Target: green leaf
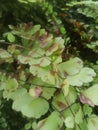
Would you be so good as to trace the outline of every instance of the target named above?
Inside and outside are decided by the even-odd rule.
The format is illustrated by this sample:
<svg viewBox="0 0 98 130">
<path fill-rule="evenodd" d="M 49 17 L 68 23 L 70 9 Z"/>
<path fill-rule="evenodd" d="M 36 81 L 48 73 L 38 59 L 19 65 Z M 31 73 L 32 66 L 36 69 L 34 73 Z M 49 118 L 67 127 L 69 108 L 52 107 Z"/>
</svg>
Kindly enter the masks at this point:
<svg viewBox="0 0 98 130">
<path fill-rule="evenodd" d="M 77 98 L 77 93 L 75 88 L 71 86 L 70 85 L 68 95 L 66 96 L 66 100 L 68 103 L 70 105 L 74 103 L 75 103 L 75 102 Z"/>
<path fill-rule="evenodd" d="M 8 62 L 9 63 L 13 62 L 13 59 L 11 54 L 5 50 L 1 48 L 0 49 L 0 63 L 4 62 Z"/>
<path fill-rule="evenodd" d="M 67 77 L 67 79 L 70 85 L 75 86 L 81 86 L 84 84 L 82 83 L 87 83 L 92 81 L 94 76 L 96 76 L 96 74 L 93 69 L 87 67 L 83 67 L 85 68 L 82 68 L 78 74 L 74 75 L 71 76 L 71 75 Z"/>
<path fill-rule="evenodd" d="M 49 105 L 47 101 L 41 98 L 37 98 L 33 100 L 28 103 L 28 104 L 23 107 L 22 108 L 21 110 L 23 114 L 24 115 L 30 118 L 34 117 L 35 118 L 39 118 L 47 112 L 49 108 Z"/>
<path fill-rule="evenodd" d="M 83 113 L 81 107 L 80 107 L 75 116 L 75 121 L 78 125 L 79 124 L 83 122 Z"/>
<path fill-rule="evenodd" d="M 5 50 L 1 48 L 0 49 L 0 59 L 12 58 L 11 57 L 13 56 Z"/>
<path fill-rule="evenodd" d="M 26 94 L 21 95 L 21 96 L 14 101 L 12 105 L 12 108 L 17 111 L 21 111 L 21 113 L 23 108 L 24 110 L 25 106 L 27 106 L 33 99 L 30 95 L 26 93 Z M 23 112 L 23 114 L 24 114 L 24 113 Z M 28 115 L 27 114 L 27 116 L 28 116 Z"/>
<path fill-rule="evenodd" d="M 33 27 L 29 32 L 29 34 L 33 34 L 32 35 L 36 33 L 36 32 L 40 30 L 41 26 L 40 25 L 37 25 L 33 26 Z M 32 1 L 36 1 L 34 0 L 29 0 Z"/>
<path fill-rule="evenodd" d="M 17 100 L 16 99 L 20 98 L 27 93 L 27 90 L 24 88 L 18 88 L 18 89 L 11 93 L 11 97 L 9 97 L 13 100 Z"/>
<path fill-rule="evenodd" d="M 70 117 L 67 117 L 64 121 L 66 127 L 69 128 L 74 128 L 74 118 L 72 116 L 68 116 Z"/>
<path fill-rule="evenodd" d="M 82 120 L 84 121 L 77 126 L 79 126 L 79 130 L 81 129 L 82 130 L 88 130 L 87 124 L 87 120 Z"/>
<path fill-rule="evenodd" d="M 12 33 L 8 33 L 7 37 L 10 42 L 15 42 L 15 37 Z"/>
<path fill-rule="evenodd" d="M 52 112 L 50 116 L 47 118 L 43 120 L 38 123 L 38 130 L 60 130 L 63 124 L 63 122 L 58 112 L 54 111 L 55 112 Z"/>
<path fill-rule="evenodd" d="M 92 104 L 97 105 L 98 105 L 98 99 L 97 101 L 98 97 L 98 92 L 97 94 L 98 90 L 98 84 L 96 84 L 91 87 L 83 91 L 82 94 L 84 97 L 85 99 L 86 97 L 85 101 L 86 99 L 85 103 L 88 103 L 90 106 L 92 102 Z M 86 100 L 87 99 L 89 100 Z M 91 103 L 90 102 L 91 100 Z"/>
<path fill-rule="evenodd" d="M 88 130 L 98 130 L 98 116 L 94 115 L 91 115 L 90 119 L 89 117 L 88 120 L 88 125 L 87 123 Z"/>
<path fill-rule="evenodd" d="M 33 78 L 31 83 L 37 86 L 50 87 L 55 87 L 55 85 L 51 85 L 49 82 L 45 82 L 40 79 L 42 78 L 35 77 Z"/>
<path fill-rule="evenodd" d="M 14 78 L 10 79 L 8 79 L 5 84 L 5 89 L 8 91 L 12 91 L 17 89 L 18 87 L 18 83 L 16 79 Z"/>
<path fill-rule="evenodd" d="M 92 108 L 87 105 L 89 104 L 85 104 L 83 107 L 83 112 L 85 116 L 88 115 L 86 116 L 90 116 L 92 112 Z"/>
<path fill-rule="evenodd" d="M 28 130 L 30 129 L 32 125 L 30 121 L 29 123 L 25 124 L 25 129 Z"/>
<path fill-rule="evenodd" d="M 67 80 L 64 80 L 61 85 L 62 89 L 63 92 L 65 97 L 68 95 L 69 91 L 69 82 L 68 84 Z"/>
<path fill-rule="evenodd" d="M 39 98 L 34 98 L 32 97 L 27 93 L 22 95 L 16 99 L 15 100 L 13 103 L 12 107 L 14 110 L 22 112 L 22 114 L 26 116 L 26 117 L 33 118 L 39 118 L 47 112 L 49 108 L 49 104 L 48 103 L 45 99 Z"/>
<path fill-rule="evenodd" d="M 60 64 L 59 63 L 58 70 L 58 74 L 64 78 L 66 78 L 70 85 L 75 86 L 81 86 L 84 84 L 82 83 L 87 83 L 92 81 L 94 76 L 96 76 L 96 74 L 93 69 L 86 67 L 83 68 L 83 63 L 80 59 L 76 57 L 76 58 L 71 59 L 68 61 L 64 62 Z"/>
<path fill-rule="evenodd" d="M 80 112 L 82 112 L 81 109 L 80 104 L 76 103 L 72 105 L 63 111 L 63 115 L 65 119 L 65 121 L 68 117 L 72 117 L 70 118 L 69 119 L 69 123 L 71 118 L 71 120 L 74 119 L 74 122 L 78 124 L 78 123 L 82 122 L 82 115 L 84 115 Z M 71 128 L 70 126 L 69 128 Z"/>
<path fill-rule="evenodd" d="M 53 96 L 55 91 L 56 91 L 56 88 L 52 88 L 51 86 L 51 88 L 43 87 L 43 90 L 42 97 L 46 98 L 48 100 Z"/>
<path fill-rule="evenodd" d="M 27 0 L 30 2 L 36 2 L 38 0 Z"/>
<path fill-rule="evenodd" d="M 3 98 L 7 98 L 8 101 L 10 99 L 15 100 L 20 97 L 27 93 L 27 90 L 24 88 L 19 88 L 14 91 L 10 91 L 4 90 L 3 93 Z"/>
<path fill-rule="evenodd" d="M 32 124 L 32 129 L 36 130 L 37 128 L 37 122 L 35 120 Z"/>
</svg>

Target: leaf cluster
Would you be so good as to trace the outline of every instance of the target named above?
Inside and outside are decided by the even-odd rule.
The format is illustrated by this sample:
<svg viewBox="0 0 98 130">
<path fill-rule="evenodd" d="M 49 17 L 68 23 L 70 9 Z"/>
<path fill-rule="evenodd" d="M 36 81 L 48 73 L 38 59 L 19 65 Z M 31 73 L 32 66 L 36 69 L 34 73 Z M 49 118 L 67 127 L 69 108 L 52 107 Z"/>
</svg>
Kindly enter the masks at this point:
<svg viewBox="0 0 98 130">
<path fill-rule="evenodd" d="M 98 93 L 97 95 L 98 88 L 98 84 L 97 80 L 98 74 L 98 67 L 97 62 L 95 65 L 97 54 L 97 10 L 97 2 L 92 1 L 86 2 L 88 1 L 80 1 L 72 0 L 71 2 L 65 1 L 58 1 L 26 0 L 21 0 L 11 1 L 12 5 L 8 2 L 5 4 L 3 0 L 1 0 L 0 17 L 1 21 L 0 26 L 1 33 L 0 38 L 0 112 L 0 127 L 9 130 L 15 129 L 24 130 L 82 130 L 97 130 L 98 126 L 98 118 L 97 114 L 94 110 L 98 104 Z M 84 50 L 92 52 L 85 57 Z M 10 16 L 13 19 L 6 19 Z M 96 55 L 95 60 L 92 55 Z M 94 61 L 94 63 L 89 62 Z"/>
</svg>

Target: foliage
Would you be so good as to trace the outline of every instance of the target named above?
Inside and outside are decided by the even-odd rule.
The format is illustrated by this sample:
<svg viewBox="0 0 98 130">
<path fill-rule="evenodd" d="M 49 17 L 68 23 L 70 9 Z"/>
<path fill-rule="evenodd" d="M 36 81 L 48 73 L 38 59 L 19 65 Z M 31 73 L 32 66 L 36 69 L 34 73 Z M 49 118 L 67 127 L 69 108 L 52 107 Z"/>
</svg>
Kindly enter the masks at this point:
<svg viewBox="0 0 98 130">
<path fill-rule="evenodd" d="M 0 39 L 0 129 L 9 130 L 17 130 L 17 128 L 20 130 L 84 130 L 97 130 L 98 126 L 98 118 L 97 114 L 96 109 L 98 105 L 97 97 L 98 83 L 98 75 L 97 52 L 98 52 L 97 47 L 97 8 L 98 2 L 94 1 L 86 1 L 82 1 L 78 2 L 74 0 L 68 1 L 58 1 L 26 0 L 15 0 L 14 2 L 11 0 L 12 5 L 8 2 L 5 3 L 1 0 L 0 11 L 0 20 L 1 18 L 0 27 L 1 32 Z M 12 19 L 7 19 L 9 15 L 12 16 Z M 86 56 L 85 50 L 89 52 Z M 93 59 L 93 55 L 95 55 L 95 59 Z M 22 10 L 20 13 L 20 7 Z M 91 56 L 89 60 L 89 55 Z"/>
</svg>

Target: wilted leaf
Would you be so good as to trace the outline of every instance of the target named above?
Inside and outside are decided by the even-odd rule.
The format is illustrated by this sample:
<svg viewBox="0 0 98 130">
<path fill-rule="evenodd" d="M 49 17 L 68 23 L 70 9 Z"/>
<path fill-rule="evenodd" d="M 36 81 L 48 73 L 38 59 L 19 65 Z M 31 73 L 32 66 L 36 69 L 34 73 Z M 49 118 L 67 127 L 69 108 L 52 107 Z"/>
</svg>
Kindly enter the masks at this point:
<svg viewBox="0 0 98 130">
<path fill-rule="evenodd" d="M 45 50 L 41 48 L 36 47 L 38 48 L 33 48 L 28 54 L 30 57 L 35 58 L 40 58 L 44 56 L 45 52 Z"/>
<path fill-rule="evenodd" d="M 38 77 L 42 79 L 42 81 L 46 82 L 53 85 L 55 84 L 55 78 L 53 74 L 51 72 L 49 68 L 45 68 L 37 66 L 32 66 L 34 65 L 30 66 L 30 71 L 33 75 Z"/>
<path fill-rule="evenodd" d="M 88 104 L 93 107 L 94 107 L 94 104 L 90 99 L 86 97 L 82 94 L 80 94 L 79 98 L 80 96 L 80 101 L 84 104 Z"/>
<path fill-rule="evenodd" d="M 27 55 L 19 55 L 18 58 L 19 62 L 23 64 L 36 65 L 40 67 L 41 65 L 41 67 L 45 67 L 49 65 L 51 63 L 51 59 L 48 57 L 44 57 L 46 56 L 39 58 L 34 57 L 36 58 L 33 58 L 33 56 Z M 37 54 L 35 55 L 37 56 Z"/>
<path fill-rule="evenodd" d="M 72 59 L 71 59 L 67 61 L 60 64 L 59 65 L 58 67 L 59 73 L 63 78 L 65 78 L 69 75 L 74 75 L 78 73 L 79 73 L 79 72 L 83 66 L 83 62 L 78 58 L 77 57 Z"/>
<path fill-rule="evenodd" d="M 40 67 L 45 67 L 49 65 L 50 65 L 51 61 L 52 60 L 48 57 L 42 57 L 38 59 L 31 59 L 29 62 L 30 65 L 39 65 L 39 67 L 42 66 Z"/>
<path fill-rule="evenodd" d="M 53 35 L 51 34 L 48 35 L 46 32 L 42 37 L 43 38 L 40 38 L 39 42 L 40 40 L 40 47 L 43 48 L 47 48 L 47 49 L 52 45 L 53 39 Z"/>
<path fill-rule="evenodd" d="M 42 87 L 36 86 L 38 87 L 30 88 L 29 90 L 29 94 L 33 97 L 38 97 L 42 95 L 43 91 Z"/>
<path fill-rule="evenodd" d="M 46 52 L 46 55 L 49 56 L 50 55 L 58 49 L 58 45 L 56 44 L 52 45 Z"/>
<path fill-rule="evenodd" d="M 60 92 L 61 93 L 56 93 L 54 97 L 53 98 L 52 104 L 54 108 L 55 108 L 59 111 L 61 111 L 68 107 L 68 105 L 66 101 L 65 100 L 64 95 Z"/>
<path fill-rule="evenodd" d="M 29 64 L 29 62 L 33 59 L 29 56 L 19 55 L 18 58 L 19 62 L 23 64 Z"/>
<path fill-rule="evenodd" d="M 84 102 L 88 104 L 91 105 L 91 106 L 98 105 L 98 93 L 97 92 L 98 92 L 98 84 L 93 85 L 93 86 L 83 91 L 82 94 L 85 98 L 88 99 L 88 101 Z M 90 102 L 92 102 L 90 103 Z M 93 105 L 93 104 L 95 104 Z M 81 98 L 80 98 L 81 99 Z M 91 103 L 92 103 L 92 104 Z"/>
</svg>

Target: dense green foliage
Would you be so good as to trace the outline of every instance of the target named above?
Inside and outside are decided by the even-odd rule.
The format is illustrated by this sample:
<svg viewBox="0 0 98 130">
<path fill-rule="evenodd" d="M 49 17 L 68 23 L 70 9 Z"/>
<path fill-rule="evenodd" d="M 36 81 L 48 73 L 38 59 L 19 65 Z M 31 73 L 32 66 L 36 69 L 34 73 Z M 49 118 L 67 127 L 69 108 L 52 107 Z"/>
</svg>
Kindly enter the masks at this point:
<svg viewBox="0 0 98 130">
<path fill-rule="evenodd" d="M 98 2 L 89 0 L 88 1 L 80 0 L 46 0 L 11 0 L 7 1 L 1 0 L 0 3 L 0 69 L 0 130 L 68 130 L 98 130 L 98 107 L 97 109 L 98 103 L 98 35 Z"/>
</svg>

